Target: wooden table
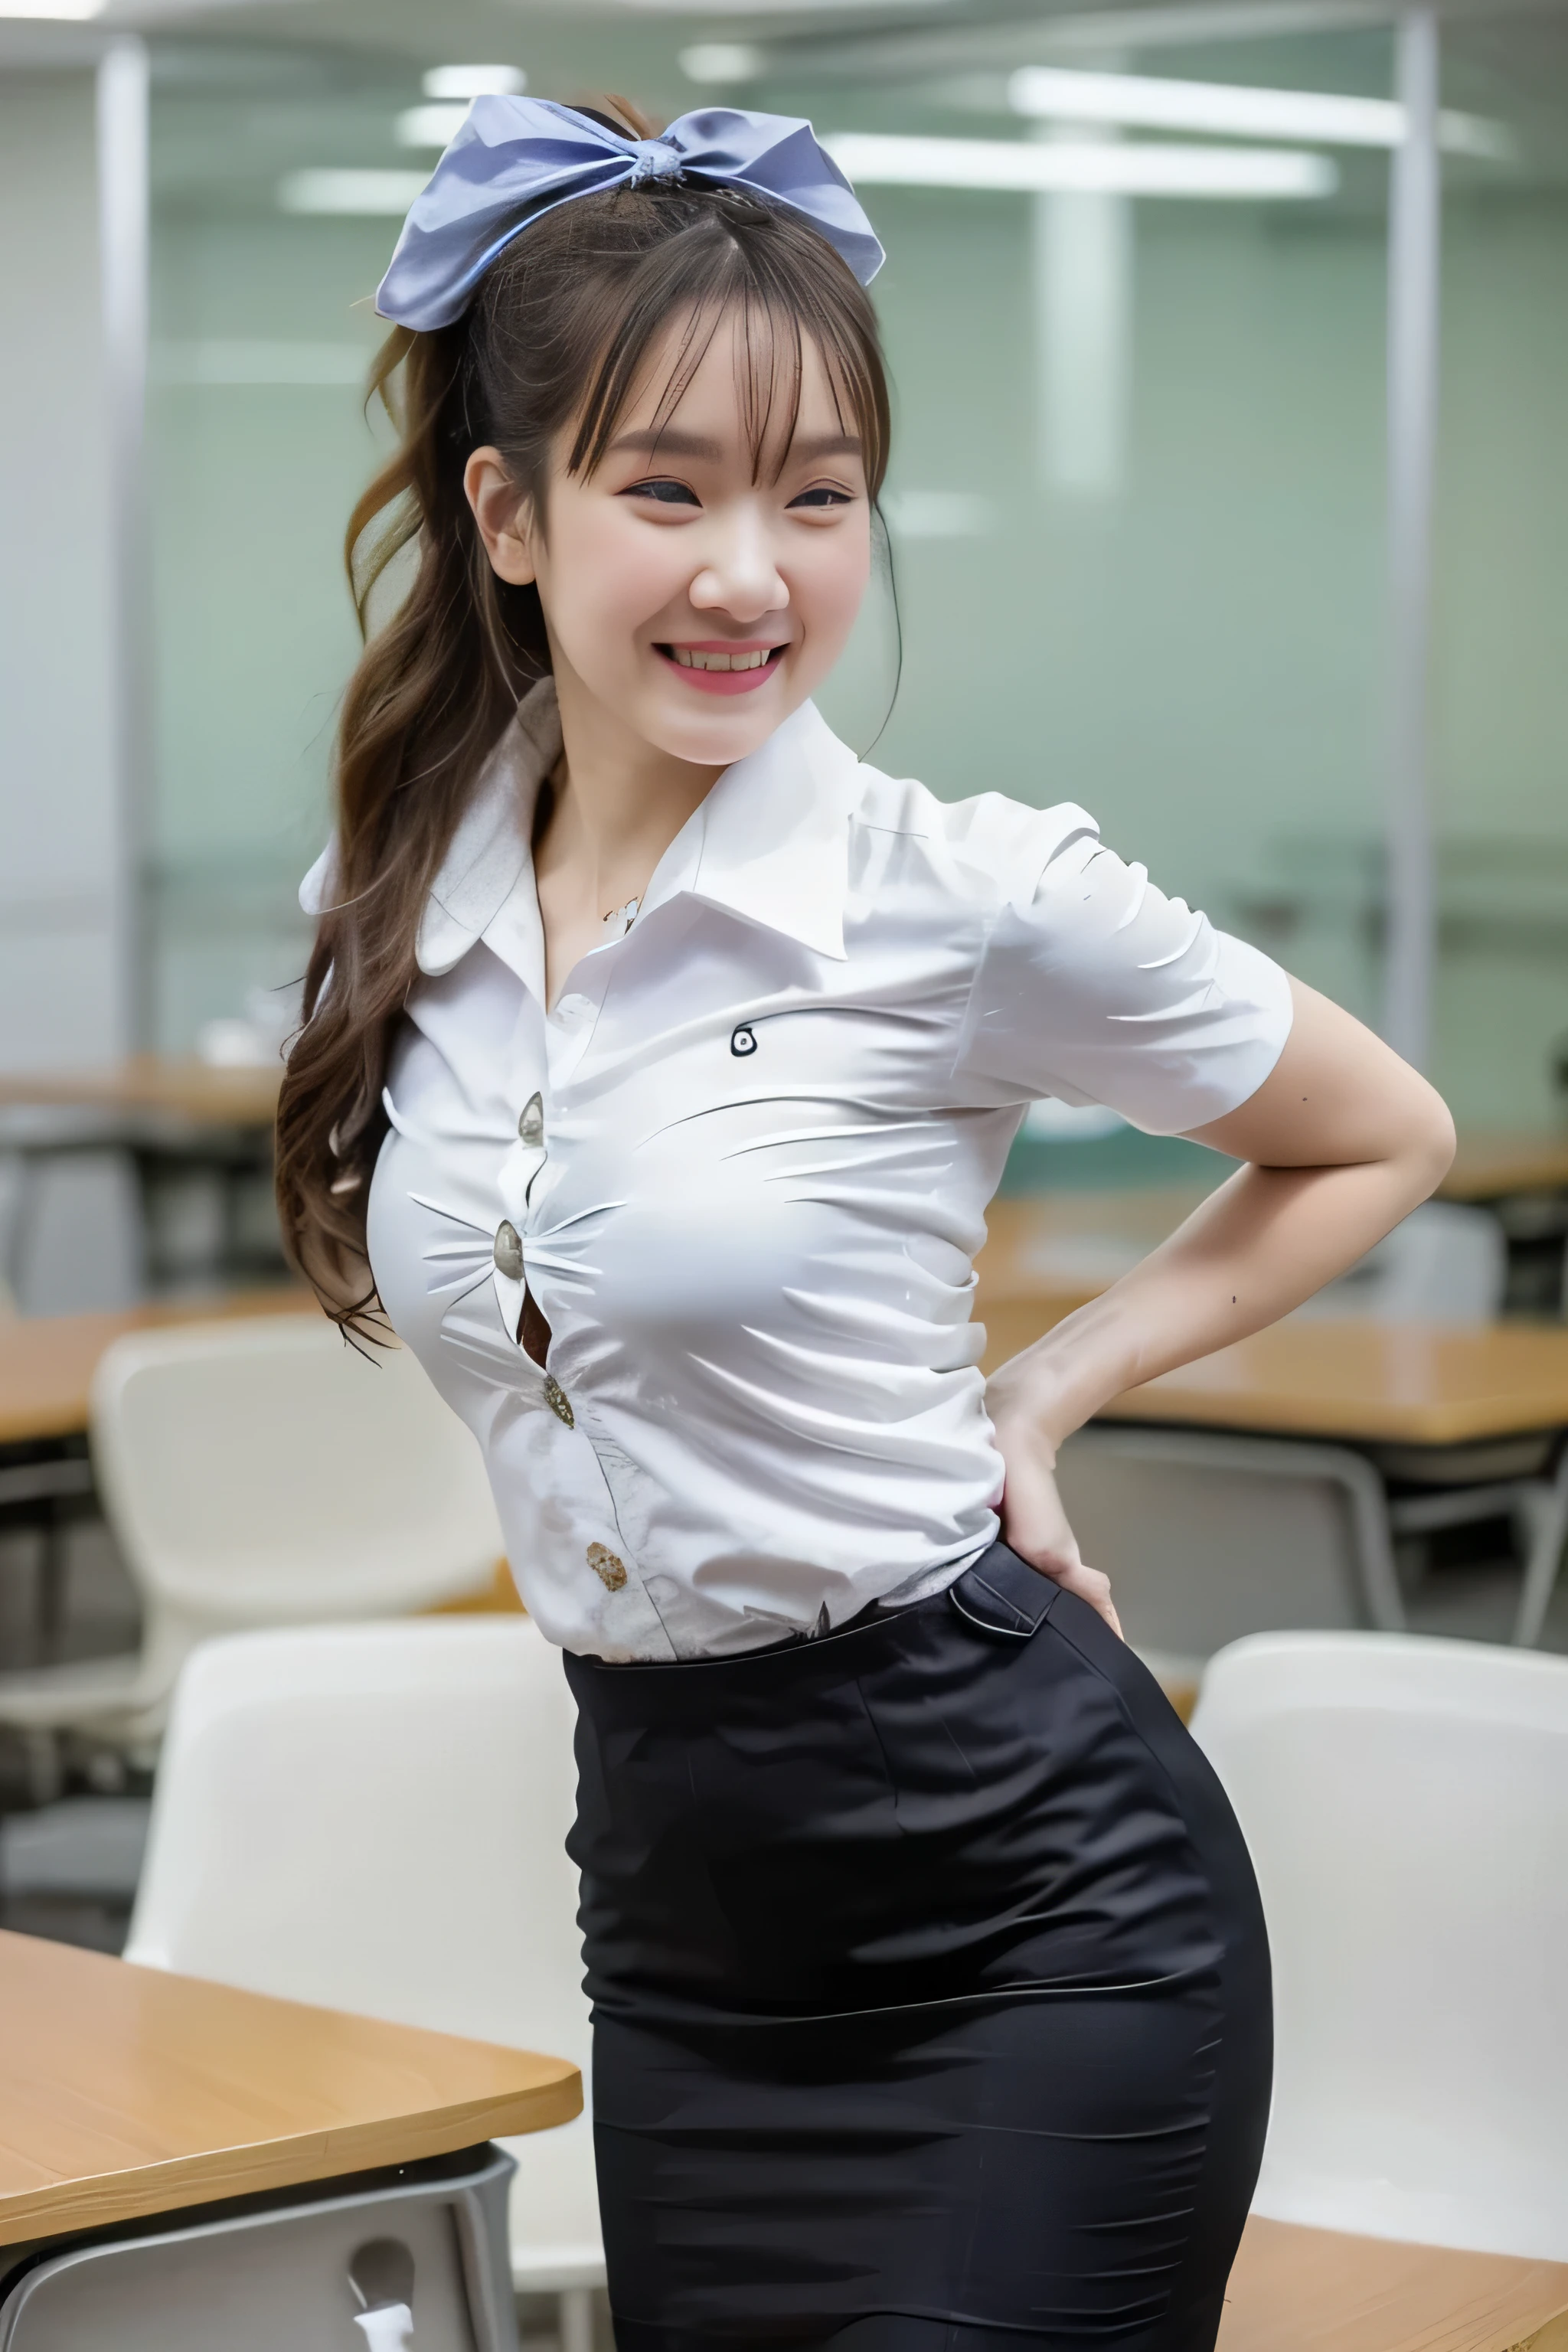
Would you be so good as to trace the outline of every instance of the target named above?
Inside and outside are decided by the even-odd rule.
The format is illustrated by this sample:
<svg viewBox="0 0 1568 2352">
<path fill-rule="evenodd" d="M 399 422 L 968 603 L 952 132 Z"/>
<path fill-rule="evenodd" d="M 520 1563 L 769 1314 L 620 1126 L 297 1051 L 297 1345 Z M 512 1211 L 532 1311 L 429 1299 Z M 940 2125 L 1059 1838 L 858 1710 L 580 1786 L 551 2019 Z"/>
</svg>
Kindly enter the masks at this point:
<svg viewBox="0 0 1568 2352">
<path fill-rule="evenodd" d="M 1406 2245 L 1296 2227 L 1254 2216 L 1248 2221 L 1228 2287 L 1217 2352 L 1563 2352 L 1568 2346 L 1568 2265 Z"/>
<path fill-rule="evenodd" d="M 1470 1130 L 1461 1133 L 1453 1165 L 1439 1189 L 1439 1197 L 1459 1202 L 1497 1202 L 1520 1193 L 1568 1191 L 1568 1128 L 1556 1131 L 1511 1132 L 1498 1130 Z"/>
<path fill-rule="evenodd" d="M 1347 1446 L 1370 1457 L 1386 1534 L 1425 1537 L 1468 1519 L 1507 1516 L 1531 1528 L 1514 1636 L 1522 1644 L 1540 1640 L 1568 1528 L 1568 1327 L 1513 1322 L 1464 1328 L 1301 1317 L 1285 1322 L 1115 1398 L 1097 1421 Z M 990 1237 L 977 1262 L 976 1315 L 987 1332 L 984 1368 L 992 1370 L 1113 1281 L 1122 1266 L 1168 1234 L 1194 1203 L 1190 1193 L 1001 1201 L 993 1205 Z M 1377 1622 L 1399 1622 L 1393 1570 L 1378 1571 L 1388 1596 Z M 1443 1490 L 1389 1497 L 1388 1479 Z"/>
<path fill-rule="evenodd" d="M 993 1370 L 1070 1312 L 1107 1288 L 1167 1237 L 1206 1196 L 1193 1187 L 1153 1187 L 1093 1193 L 1077 1192 L 994 1199 L 987 1213 L 987 1241 L 976 1259 L 977 1318 L 986 1328 L 985 1369 Z"/>
<path fill-rule="evenodd" d="M 124 1114 L 129 1119 L 152 1113 L 198 1125 L 271 1127 L 281 1080 L 281 1066 L 226 1067 L 209 1066 L 195 1058 L 140 1055 L 113 1065 L 77 1071 L 45 1070 L 0 1076 L 0 1107 L 28 1105 L 87 1108 Z"/>
<path fill-rule="evenodd" d="M 353 2309 L 415 2300 L 440 2343 L 513 2343 L 505 2207 L 506 2159 L 489 2141 L 570 2121 L 583 2107 L 579 2073 L 564 2061 L 247 1993 L 14 1934 L 0 1937 L 0 2333 L 23 2344 L 124 2346 L 133 2352 L 284 2343 L 353 2340 Z M 396 2326 L 365 2341 L 405 2341 Z"/>
<path fill-rule="evenodd" d="M 0 2246 L 132 2221 L 150 2214 L 416 2160 L 566 2122 L 582 2110 L 578 2071 L 564 2061 L 263 1997 L 16 1934 L 0 1935 Z"/>
<path fill-rule="evenodd" d="M 127 1157 L 135 1172 L 141 1204 L 143 1254 L 153 1276 L 175 1276 L 183 1270 L 162 1251 L 165 1203 L 196 1174 L 217 1192 L 223 1239 L 208 1271 L 215 1281 L 265 1277 L 281 1259 L 277 1243 L 253 1202 L 270 1192 L 274 1126 L 282 1066 L 216 1068 L 195 1059 L 140 1055 L 98 1069 L 10 1074 L 0 1078 L 0 1155 L 13 1163 L 19 1176 L 0 1228 L 0 1276 L 15 1293 L 23 1286 L 40 1171 L 63 1159 L 111 1151 Z"/>
<path fill-rule="evenodd" d="M 994 1319 L 999 1339 L 990 1360 L 1000 1361 L 1024 1341 L 1011 1336 L 1029 1320 L 1016 1311 L 1024 1302 L 1047 1302 L 1057 1318 L 1104 1289 L 1171 1233 L 1226 1176 L 1226 1165 L 1216 1159 L 1213 1185 L 1159 1186 L 1010 1197 L 995 1201 L 988 1213 L 989 1239 L 977 1263 L 988 1329 Z M 1510 1296 L 1527 1311 L 1555 1310 L 1563 1234 L 1568 1230 L 1568 1129 L 1556 1133 L 1466 1132 L 1437 1198 L 1495 1208 L 1503 1225 L 1510 1257 Z M 1551 1261 L 1531 1272 L 1532 1252 Z"/>
<path fill-rule="evenodd" d="M 189 1321 L 318 1311 L 313 1294 L 295 1283 L 207 1297 L 154 1301 L 126 1310 L 70 1316 L 0 1318 L 0 1447 L 39 1444 L 86 1433 L 90 1386 L 99 1360 L 114 1339 L 132 1331 Z"/>
<path fill-rule="evenodd" d="M 1289 1318 L 1270 1328 L 1123 1393 L 1106 1408 L 1104 1417 L 1375 1444 L 1443 1447 L 1568 1428 L 1568 1329 L 1511 1323 L 1468 1328 Z"/>
<path fill-rule="evenodd" d="M 1542 1637 L 1568 1534 L 1568 1328 L 1514 1324 L 1459 1328 L 1290 1319 L 1116 1397 L 1098 1420 L 1342 1443 L 1364 1454 L 1383 1477 L 1428 1488 L 1384 1499 L 1390 1534 L 1419 1535 L 1490 1517 L 1522 1517 L 1529 1528 L 1513 1641 L 1532 1647 Z"/>
</svg>

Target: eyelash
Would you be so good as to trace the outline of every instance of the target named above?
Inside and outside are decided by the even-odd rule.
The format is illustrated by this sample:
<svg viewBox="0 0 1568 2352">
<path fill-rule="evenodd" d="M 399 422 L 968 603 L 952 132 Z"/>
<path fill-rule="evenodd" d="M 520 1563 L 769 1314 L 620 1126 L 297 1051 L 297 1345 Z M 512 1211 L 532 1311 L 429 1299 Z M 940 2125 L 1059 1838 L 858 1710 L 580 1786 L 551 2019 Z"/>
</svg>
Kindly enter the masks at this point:
<svg viewBox="0 0 1568 2352">
<path fill-rule="evenodd" d="M 689 504 L 696 507 L 700 503 L 687 485 L 670 478 L 655 478 L 630 485 L 625 495 L 649 499 L 649 502 L 669 506 Z M 789 503 L 796 509 L 812 508 L 823 511 L 852 503 L 852 494 L 831 485 L 818 485 L 800 494 Z M 675 496 L 663 495 L 673 491 Z"/>
</svg>

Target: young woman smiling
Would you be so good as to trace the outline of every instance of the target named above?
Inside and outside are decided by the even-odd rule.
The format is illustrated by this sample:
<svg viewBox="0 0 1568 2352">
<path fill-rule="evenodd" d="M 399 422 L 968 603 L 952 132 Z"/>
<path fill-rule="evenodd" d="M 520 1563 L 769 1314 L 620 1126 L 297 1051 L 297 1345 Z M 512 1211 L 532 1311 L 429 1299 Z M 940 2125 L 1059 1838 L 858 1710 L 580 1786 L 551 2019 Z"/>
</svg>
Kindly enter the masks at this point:
<svg viewBox="0 0 1568 2352">
<path fill-rule="evenodd" d="M 1368 1032 L 1104 849 L 1081 808 L 935 797 L 860 763 L 809 699 L 844 647 L 867 583 L 889 409 L 867 281 L 881 250 L 806 124 L 711 109 L 652 137 L 538 100 L 480 99 L 412 214 L 379 298 L 395 332 L 377 381 L 401 379 L 405 442 L 350 525 L 362 596 L 395 548 L 417 541 L 414 584 L 363 656 L 342 715 L 336 840 L 307 886 L 321 925 L 279 1119 L 279 1198 L 296 1256 L 346 1325 L 384 1312 L 481 1442 L 526 1605 L 565 1657 L 579 1709 L 577 1822 L 602 2213 L 620 2352 L 705 2352 L 759 2341 L 851 2352 L 1208 2351 L 1260 2154 L 1269 2089 L 1268 1954 L 1246 1850 L 1215 1778 L 1119 1633 L 1106 1580 L 1081 1560 L 1053 1483 L 1056 1447 L 1119 1390 L 1261 1327 L 1355 1258 L 1434 1186 L 1452 1148 L 1442 1103 Z M 985 1383 L 969 1303 L 984 1211 L 1028 1100 L 1106 1101 L 1152 1131 L 1192 1133 L 1247 1163 L 1145 1264 Z"/>
</svg>

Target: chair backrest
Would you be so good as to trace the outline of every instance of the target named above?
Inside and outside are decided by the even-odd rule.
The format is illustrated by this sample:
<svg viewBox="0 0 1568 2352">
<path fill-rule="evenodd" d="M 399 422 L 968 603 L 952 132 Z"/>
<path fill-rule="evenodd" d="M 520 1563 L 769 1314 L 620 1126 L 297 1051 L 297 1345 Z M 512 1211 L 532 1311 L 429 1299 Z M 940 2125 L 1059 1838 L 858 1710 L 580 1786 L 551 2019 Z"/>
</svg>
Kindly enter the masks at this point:
<svg viewBox="0 0 1568 2352">
<path fill-rule="evenodd" d="M 586 2049 L 574 1870 L 563 1850 L 574 1807 L 574 1710 L 558 1654 L 527 1619 L 477 1617 L 251 1633 L 203 1644 L 183 1670 L 158 1769 L 147 1852 L 128 1946 L 129 1958 L 266 1992 L 576 2058 Z"/>
<path fill-rule="evenodd" d="M 575 1805 L 574 1709 L 558 1654 L 527 1619 L 479 1617 L 252 1633 L 207 1643 L 192 1654 L 180 1678 L 158 1769 L 147 1853 L 126 1958 L 266 1992 L 564 2056 L 587 2073 L 591 2039 L 576 1919 L 577 1875 L 563 1849 Z M 599 2258 L 591 2130 L 586 2116 L 561 2129 L 507 2143 L 521 2168 L 513 2189 L 514 2252 L 525 2246 L 541 2286 L 572 2283 L 574 2265 Z"/>
<path fill-rule="evenodd" d="M 1061 1497 L 1086 1559 L 1110 1576 L 1126 1636 L 1141 1651 L 1198 1662 L 1240 1636 L 1278 1628 L 1354 1628 L 1372 1623 L 1364 1572 L 1365 1513 L 1358 1512 L 1355 1479 L 1371 1485 L 1375 1474 L 1341 1450 L 1218 1433 L 1091 1424 L 1066 1440 L 1057 1469 Z M 1373 1486 L 1374 1511 L 1381 1519 L 1383 1504 Z"/>
<path fill-rule="evenodd" d="M 1348 1317 L 1388 1322 L 1422 1321 L 1477 1326 L 1493 1320 L 1501 1307 L 1507 1278 L 1507 1244 L 1500 1221 L 1488 1209 L 1434 1200 L 1421 1204 L 1345 1274 L 1329 1285 L 1299 1312 L 1310 1317 Z"/>
<path fill-rule="evenodd" d="M 1568 2260 L 1568 2037 L 1564 2029 L 1563 1955 L 1568 1949 L 1568 1660 L 1452 1641 L 1379 1634 L 1262 1634 L 1238 1643 L 1209 1662 L 1193 1726 L 1236 1806 L 1258 1873 L 1273 1948 L 1278 2047 L 1274 2105 L 1256 2210 L 1275 2218 L 1367 2234 L 1560 2261 Z"/>
<path fill-rule="evenodd" d="M 206 1630 L 399 1613 L 448 1599 L 488 1583 L 503 1543 L 476 1440 L 437 1393 L 412 1354 L 397 1347 L 359 1354 L 324 1318 L 316 1315 L 216 1321 L 127 1336 L 106 1350 L 92 1385 L 90 1441 L 107 1513 L 152 1616 L 161 1611 Z"/>
</svg>

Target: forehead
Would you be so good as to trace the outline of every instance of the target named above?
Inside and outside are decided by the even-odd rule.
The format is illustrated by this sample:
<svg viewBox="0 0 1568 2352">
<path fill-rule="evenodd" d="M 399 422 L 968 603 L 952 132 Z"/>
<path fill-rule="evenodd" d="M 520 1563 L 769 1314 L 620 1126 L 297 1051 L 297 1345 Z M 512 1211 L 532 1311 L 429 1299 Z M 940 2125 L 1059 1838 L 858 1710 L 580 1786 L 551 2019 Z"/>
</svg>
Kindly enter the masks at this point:
<svg viewBox="0 0 1568 2352">
<path fill-rule="evenodd" d="M 701 432 L 754 458 L 765 452 L 772 463 L 781 463 L 795 435 L 853 431 L 851 406 L 814 336 L 795 321 L 737 301 L 720 308 L 679 313 L 652 339 L 616 429 L 616 439 L 627 433 Z"/>
</svg>

